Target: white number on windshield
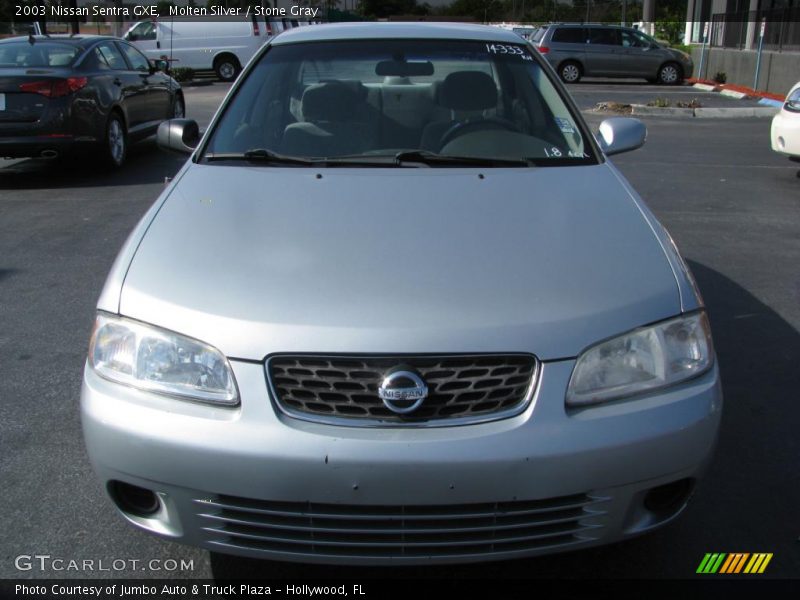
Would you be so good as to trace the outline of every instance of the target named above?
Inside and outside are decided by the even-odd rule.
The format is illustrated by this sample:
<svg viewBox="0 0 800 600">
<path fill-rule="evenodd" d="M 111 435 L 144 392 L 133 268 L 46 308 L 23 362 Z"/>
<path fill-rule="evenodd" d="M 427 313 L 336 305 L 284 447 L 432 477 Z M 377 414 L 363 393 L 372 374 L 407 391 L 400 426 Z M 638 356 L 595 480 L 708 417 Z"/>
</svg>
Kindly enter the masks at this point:
<svg viewBox="0 0 800 600">
<path fill-rule="evenodd" d="M 532 57 L 525 52 L 522 47 L 502 44 L 486 44 L 487 52 L 494 54 L 509 55 L 515 55 L 519 56 L 524 60 L 532 60 Z"/>
</svg>

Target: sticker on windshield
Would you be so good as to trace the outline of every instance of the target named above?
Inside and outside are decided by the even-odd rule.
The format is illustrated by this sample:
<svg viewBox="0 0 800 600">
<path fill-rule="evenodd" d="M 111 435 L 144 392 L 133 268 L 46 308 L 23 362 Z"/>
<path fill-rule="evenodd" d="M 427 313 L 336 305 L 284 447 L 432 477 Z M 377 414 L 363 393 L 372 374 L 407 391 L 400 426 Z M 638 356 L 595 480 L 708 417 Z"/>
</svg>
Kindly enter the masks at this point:
<svg viewBox="0 0 800 600">
<path fill-rule="evenodd" d="M 549 149 L 545 147 L 544 150 L 546 157 L 551 158 L 558 158 L 562 156 L 561 150 L 557 147 L 554 146 Z"/>
<path fill-rule="evenodd" d="M 575 133 L 575 129 L 569 120 L 564 118 L 560 118 L 556 117 L 555 119 L 556 123 L 561 131 L 565 133 L 571 133 L 569 134 Z"/>
<path fill-rule="evenodd" d="M 503 44 L 486 44 L 487 52 L 495 54 L 518 56 L 524 60 L 530 61 L 534 59 L 520 46 L 518 46 Z"/>
</svg>

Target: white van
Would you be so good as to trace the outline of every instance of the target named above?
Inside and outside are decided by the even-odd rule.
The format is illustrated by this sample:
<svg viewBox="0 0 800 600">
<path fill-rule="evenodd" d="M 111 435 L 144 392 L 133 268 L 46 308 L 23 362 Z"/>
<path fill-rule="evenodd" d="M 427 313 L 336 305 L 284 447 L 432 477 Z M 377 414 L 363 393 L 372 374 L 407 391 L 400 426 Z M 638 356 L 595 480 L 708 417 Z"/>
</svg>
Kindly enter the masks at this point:
<svg viewBox="0 0 800 600">
<path fill-rule="evenodd" d="M 251 16 L 250 18 L 234 17 L 227 19 L 217 16 L 211 18 L 195 17 L 140 21 L 132 26 L 123 37 L 132 43 L 150 58 L 156 60 L 166 57 L 172 67 L 189 67 L 196 71 L 213 70 L 221 81 L 233 81 L 246 63 L 271 34 L 276 33 L 276 24 Z"/>
</svg>

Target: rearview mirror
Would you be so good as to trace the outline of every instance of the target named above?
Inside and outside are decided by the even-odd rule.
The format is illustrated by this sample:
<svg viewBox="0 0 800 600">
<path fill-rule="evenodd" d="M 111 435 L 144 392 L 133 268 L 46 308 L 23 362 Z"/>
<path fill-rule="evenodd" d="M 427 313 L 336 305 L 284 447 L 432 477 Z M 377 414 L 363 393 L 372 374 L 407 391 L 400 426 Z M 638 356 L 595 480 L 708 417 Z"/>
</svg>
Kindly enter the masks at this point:
<svg viewBox="0 0 800 600">
<path fill-rule="evenodd" d="M 186 154 L 190 154 L 196 147 L 200 140 L 200 136 L 199 127 L 196 121 L 189 119 L 173 119 L 161 123 L 157 131 L 157 145 L 161 148 L 167 150 Z"/>
<path fill-rule="evenodd" d="M 597 139 L 606 156 L 631 151 L 639 148 L 646 142 L 647 131 L 646 127 L 640 120 L 632 118 L 615 117 L 604 120 L 600 125 Z"/>
<path fill-rule="evenodd" d="M 377 63 L 375 70 L 376 75 L 383 76 L 397 76 L 402 77 L 425 76 L 431 76 L 434 72 L 433 64 L 429 61 L 419 62 L 410 62 L 399 60 L 385 60 Z"/>
</svg>

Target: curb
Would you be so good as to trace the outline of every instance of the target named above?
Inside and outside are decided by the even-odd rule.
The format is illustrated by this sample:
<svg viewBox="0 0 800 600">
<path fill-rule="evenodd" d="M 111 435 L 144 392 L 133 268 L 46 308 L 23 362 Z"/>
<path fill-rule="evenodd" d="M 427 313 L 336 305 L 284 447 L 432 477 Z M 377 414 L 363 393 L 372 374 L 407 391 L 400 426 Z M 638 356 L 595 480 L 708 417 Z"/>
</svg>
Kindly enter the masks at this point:
<svg viewBox="0 0 800 600">
<path fill-rule="evenodd" d="M 777 108 L 779 109 L 783 107 L 784 102 L 768 98 L 761 98 L 758 104 Z"/>
<path fill-rule="evenodd" d="M 668 107 L 660 108 L 637 104 L 632 104 L 630 116 L 648 116 L 685 119 L 702 118 L 710 119 L 715 118 L 766 118 L 775 116 L 779 111 L 779 107 L 773 106 L 743 107 L 703 108 L 686 108 Z M 593 109 L 580 111 L 588 115 L 608 114 L 610 116 L 627 116 L 611 111 L 600 111 Z"/>
<path fill-rule="evenodd" d="M 773 117 L 777 112 L 776 107 L 770 106 L 748 107 L 695 108 L 683 108 L 669 107 L 661 108 L 632 104 L 632 115 L 686 118 L 734 118 Z"/>
<path fill-rule="evenodd" d="M 719 93 L 721 95 L 737 99 L 742 99 L 747 97 L 748 95 L 742 92 L 734 91 L 735 90 L 722 89 Z"/>
<path fill-rule="evenodd" d="M 741 85 L 725 84 L 718 84 L 713 82 L 700 80 L 694 80 L 692 87 L 705 91 L 715 92 L 725 96 L 737 99 L 742 99 L 746 98 L 758 100 L 760 104 L 768 104 L 772 106 L 782 106 L 785 99 L 778 95 L 749 88 Z"/>
<path fill-rule="evenodd" d="M 632 115 L 654 116 L 671 117 L 677 117 L 690 118 L 694 117 L 694 109 L 690 108 L 666 107 L 661 108 L 638 104 L 632 104 Z"/>
<path fill-rule="evenodd" d="M 763 118 L 775 116 L 778 111 L 776 107 L 768 106 L 761 106 L 757 107 L 725 108 L 700 108 L 694 109 L 696 118 L 739 118 L 758 117 Z"/>
</svg>

